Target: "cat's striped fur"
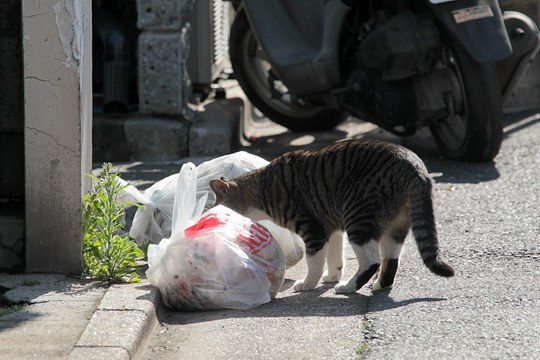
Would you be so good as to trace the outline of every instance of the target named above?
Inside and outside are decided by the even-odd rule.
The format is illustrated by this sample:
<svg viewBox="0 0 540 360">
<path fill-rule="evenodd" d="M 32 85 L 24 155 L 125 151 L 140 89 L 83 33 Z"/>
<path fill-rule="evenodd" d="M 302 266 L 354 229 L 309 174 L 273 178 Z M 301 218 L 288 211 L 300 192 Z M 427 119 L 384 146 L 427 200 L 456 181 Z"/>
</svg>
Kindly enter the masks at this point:
<svg viewBox="0 0 540 360">
<path fill-rule="evenodd" d="M 359 269 L 349 281 L 336 285 L 335 290 L 340 293 L 354 292 L 367 283 L 380 267 L 380 273 L 373 285 L 373 289 L 382 289 L 393 285 L 404 240 L 411 226 L 421 256 L 426 266 L 437 275 L 449 277 L 454 275 L 454 270 L 440 258 L 432 200 L 432 181 L 422 161 L 411 151 L 401 146 L 374 140 L 352 140 L 336 143 L 318 151 L 294 151 L 280 156 L 265 167 L 231 180 L 224 179 L 211 181 L 211 186 L 216 194 L 217 202 L 256 220 L 267 218 L 298 233 L 305 240 L 307 257 L 308 273 L 305 279 L 294 284 L 297 291 L 314 289 L 322 276 L 325 258 L 328 262 L 328 272 L 322 279 L 329 282 L 340 280 L 344 263 L 342 251 L 342 235 L 344 230 L 358 259 Z"/>
</svg>

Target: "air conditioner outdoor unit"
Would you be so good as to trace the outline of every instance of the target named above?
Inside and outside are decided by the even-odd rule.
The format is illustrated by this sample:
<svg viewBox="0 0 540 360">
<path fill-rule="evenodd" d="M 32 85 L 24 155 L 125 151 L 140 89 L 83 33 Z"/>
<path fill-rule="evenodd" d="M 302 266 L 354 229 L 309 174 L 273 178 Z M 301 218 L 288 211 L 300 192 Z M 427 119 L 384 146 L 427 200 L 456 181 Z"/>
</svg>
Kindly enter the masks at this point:
<svg viewBox="0 0 540 360">
<path fill-rule="evenodd" d="M 188 74 L 194 87 L 206 87 L 213 83 L 215 80 L 229 64 L 228 51 L 228 41 L 231 22 L 232 19 L 230 3 L 222 0 L 196 0 L 191 19 L 191 40 L 187 68 Z"/>
</svg>

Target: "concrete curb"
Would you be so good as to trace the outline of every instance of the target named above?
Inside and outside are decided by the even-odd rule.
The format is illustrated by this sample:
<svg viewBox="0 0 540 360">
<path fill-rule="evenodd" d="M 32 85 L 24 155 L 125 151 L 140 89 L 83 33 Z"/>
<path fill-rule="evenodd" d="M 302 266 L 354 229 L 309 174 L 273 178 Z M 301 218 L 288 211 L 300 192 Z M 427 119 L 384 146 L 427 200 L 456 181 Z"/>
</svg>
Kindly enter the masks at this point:
<svg viewBox="0 0 540 360">
<path fill-rule="evenodd" d="M 112 285 L 104 296 L 77 343 L 70 354 L 69 359 L 77 360 L 98 359 L 134 359 L 140 357 L 146 341 L 158 323 L 156 309 L 159 297 L 159 290 L 151 286 L 147 280 L 143 279 L 141 283 Z"/>
</svg>

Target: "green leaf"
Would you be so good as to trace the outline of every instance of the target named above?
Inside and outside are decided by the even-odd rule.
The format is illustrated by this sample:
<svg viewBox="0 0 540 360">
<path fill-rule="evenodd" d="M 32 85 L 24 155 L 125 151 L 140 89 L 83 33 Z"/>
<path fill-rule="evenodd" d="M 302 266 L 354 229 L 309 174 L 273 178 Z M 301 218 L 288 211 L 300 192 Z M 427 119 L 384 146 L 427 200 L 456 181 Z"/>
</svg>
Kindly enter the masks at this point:
<svg viewBox="0 0 540 360">
<path fill-rule="evenodd" d="M 92 191 L 83 197 L 83 255 L 85 275 L 110 282 L 133 282 L 141 281 L 136 271 L 136 260 L 144 256 L 143 251 L 126 235 L 120 235 L 121 230 L 125 227 L 123 206 L 134 203 L 121 202 L 118 200 L 120 191 L 125 188 L 118 180 L 120 170 L 111 172 L 112 163 L 104 163 L 99 176 L 87 175 L 93 180 L 94 184 Z"/>
</svg>

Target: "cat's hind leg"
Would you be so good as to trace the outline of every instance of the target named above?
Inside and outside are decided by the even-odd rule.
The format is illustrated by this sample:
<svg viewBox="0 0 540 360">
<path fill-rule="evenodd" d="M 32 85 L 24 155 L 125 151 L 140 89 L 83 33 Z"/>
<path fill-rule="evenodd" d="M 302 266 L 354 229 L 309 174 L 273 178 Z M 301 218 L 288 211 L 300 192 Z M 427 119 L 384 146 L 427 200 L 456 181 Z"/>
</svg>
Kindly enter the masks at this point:
<svg viewBox="0 0 540 360">
<path fill-rule="evenodd" d="M 371 279 L 378 269 L 380 265 L 379 249 L 377 241 L 372 239 L 360 245 L 356 242 L 350 241 L 358 261 L 358 270 L 347 282 L 341 282 L 334 287 L 336 293 L 352 293 L 358 290 Z"/>
<path fill-rule="evenodd" d="M 377 241 L 381 233 L 379 226 L 374 220 L 377 209 L 376 205 L 372 203 L 366 203 L 363 208 L 357 209 L 355 208 L 350 212 L 345 220 L 345 229 L 347 233 L 350 244 L 356 256 L 358 264 L 358 270 L 347 282 L 341 282 L 334 287 L 336 293 L 352 293 L 357 291 L 370 280 L 379 268 L 380 264 L 379 248 Z"/>
<path fill-rule="evenodd" d="M 381 268 L 376 280 L 371 287 L 375 291 L 381 290 L 392 287 L 399 264 L 399 260 L 403 244 L 395 243 L 392 238 L 383 238 L 379 241 L 381 257 Z"/>
<path fill-rule="evenodd" d="M 328 248 L 326 257 L 327 263 L 327 270 L 323 276 L 323 282 L 337 282 L 341 279 L 345 263 L 344 258 L 344 253 L 343 249 L 344 243 L 344 231 L 335 231 L 330 237 L 328 243 Z"/>
<path fill-rule="evenodd" d="M 406 213 L 404 218 L 398 215 L 394 221 L 393 226 L 384 233 L 379 240 L 379 248 L 381 259 L 381 268 L 378 276 L 372 286 L 373 292 L 393 287 L 395 276 L 397 272 L 404 241 L 409 230 L 409 225 Z"/>
</svg>

